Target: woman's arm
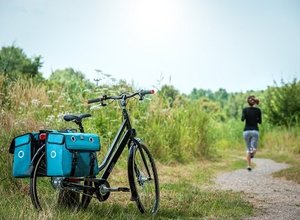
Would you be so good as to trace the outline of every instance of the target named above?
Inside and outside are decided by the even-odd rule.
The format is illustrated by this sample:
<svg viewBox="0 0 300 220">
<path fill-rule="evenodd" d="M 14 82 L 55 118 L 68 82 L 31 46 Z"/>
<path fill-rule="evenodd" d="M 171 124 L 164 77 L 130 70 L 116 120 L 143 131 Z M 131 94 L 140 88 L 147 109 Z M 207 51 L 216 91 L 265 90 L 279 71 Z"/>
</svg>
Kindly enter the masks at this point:
<svg viewBox="0 0 300 220">
<path fill-rule="evenodd" d="M 246 117 L 246 112 L 245 107 L 242 112 L 241 122 L 242 121 L 244 121 Z"/>
</svg>

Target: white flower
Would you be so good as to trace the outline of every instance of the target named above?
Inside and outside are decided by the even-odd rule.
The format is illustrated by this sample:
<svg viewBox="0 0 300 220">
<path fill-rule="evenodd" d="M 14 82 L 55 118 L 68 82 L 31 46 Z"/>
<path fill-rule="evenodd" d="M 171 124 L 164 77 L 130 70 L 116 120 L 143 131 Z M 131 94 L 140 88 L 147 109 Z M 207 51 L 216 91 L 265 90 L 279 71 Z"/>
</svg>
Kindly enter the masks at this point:
<svg viewBox="0 0 300 220">
<path fill-rule="evenodd" d="M 48 121 L 53 121 L 55 118 L 55 116 L 53 115 L 49 115 L 47 118 Z"/>
<path fill-rule="evenodd" d="M 52 108 L 52 105 L 44 105 L 41 107 L 48 108 Z"/>
<path fill-rule="evenodd" d="M 40 102 L 38 99 L 32 99 L 31 101 L 32 105 L 38 106 Z"/>
</svg>

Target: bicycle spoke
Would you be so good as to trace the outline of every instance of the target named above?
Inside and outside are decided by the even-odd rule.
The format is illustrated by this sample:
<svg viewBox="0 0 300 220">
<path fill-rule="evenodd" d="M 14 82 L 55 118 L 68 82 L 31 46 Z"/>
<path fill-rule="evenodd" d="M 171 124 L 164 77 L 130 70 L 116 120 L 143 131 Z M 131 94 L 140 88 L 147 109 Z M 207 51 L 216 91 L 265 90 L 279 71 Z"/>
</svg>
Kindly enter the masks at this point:
<svg viewBox="0 0 300 220">
<path fill-rule="evenodd" d="M 150 153 L 144 144 L 139 146 L 134 146 L 134 151 L 133 155 L 130 159 L 129 163 L 133 162 L 133 173 L 134 177 L 132 181 L 134 181 L 134 185 L 131 185 L 134 195 L 136 194 L 137 198 L 135 198 L 138 207 L 142 213 L 147 212 L 145 213 L 150 213 L 154 214 L 157 212 L 159 201 L 159 190 L 157 173 L 153 159 L 150 154 Z M 131 172 L 128 173 L 132 176 Z"/>
<path fill-rule="evenodd" d="M 85 188 L 85 187 L 90 188 L 92 183 L 81 178 L 71 180 L 60 177 L 49 177 L 45 176 L 46 172 L 45 165 L 45 154 L 43 154 L 38 160 L 37 164 L 34 168 L 30 183 L 30 194 L 34 207 L 39 210 L 48 209 L 52 210 L 53 209 L 61 207 L 69 207 L 76 208 L 82 206 L 83 208 L 87 207 L 91 199 L 91 190 Z"/>
</svg>

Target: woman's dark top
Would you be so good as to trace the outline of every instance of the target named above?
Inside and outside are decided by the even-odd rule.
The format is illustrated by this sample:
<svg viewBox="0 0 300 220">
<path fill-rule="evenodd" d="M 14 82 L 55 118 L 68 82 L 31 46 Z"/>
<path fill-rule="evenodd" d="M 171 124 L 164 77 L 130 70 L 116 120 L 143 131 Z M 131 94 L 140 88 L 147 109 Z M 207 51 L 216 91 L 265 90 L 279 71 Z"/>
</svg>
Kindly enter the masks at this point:
<svg viewBox="0 0 300 220">
<path fill-rule="evenodd" d="M 261 110 L 259 108 L 253 107 L 247 107 L 243 109 L 242 116 L 241 120 L 243 121 L 246 120 L 244 131 L 249 130 L 259 130 L 258 127 L 258 122 L 260 125 L 262 121 L 261 114 Z"/>
</svg>

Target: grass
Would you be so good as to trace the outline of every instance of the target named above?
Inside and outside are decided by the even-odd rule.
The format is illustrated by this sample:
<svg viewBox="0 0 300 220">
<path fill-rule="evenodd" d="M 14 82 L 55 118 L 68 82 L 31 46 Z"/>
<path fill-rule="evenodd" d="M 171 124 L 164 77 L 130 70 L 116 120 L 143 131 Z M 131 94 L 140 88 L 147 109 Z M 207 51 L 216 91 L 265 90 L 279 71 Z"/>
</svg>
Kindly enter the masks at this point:
<svg viewBox="0 0 300 220">
<path fill-rule="evenodd" d="M 140 214 L 134 202 L 130 202 L 130 193 L 112 193 L 110 197 L 107 201 L 100 203 L 94 198 L 87 210 L 81 210 L 77 211 L 65 209 L 46 210 L 38 213 L 33 209 L 28 192 L 26 179 L 22 180 L 23 190 L 9 190 L 0 185 L 0 192 L 2 195 L 0 202 L 0 216 L 5 219 L 80 219 L 82 220 L 99 218 L 102 219 L 174 219 L 240 219 L 244 216 L 249 216 L 253 215 L 253 206 L 243 199 L 243 194 L 239 193 L 210 190 L 205 186 L 212 184 L 212 179 L 218 172 L 244 167 L 244 161 L 239 158 L 223 155 L 223 157 L 217 159 L 213 163 L 210 161 L 201 161 L 185 164 L 176 163 L 167 165 L 157 164 L 160 181 L 161 201 L 159 211 L 155 217 L 148 215 L 144 215 Z M 112 186 L 125 186 L 122 184 L 127 184 L 126 171 L 122 166 L 116 166 L 109 181 Z"/>
<path fill-rule="evenodd" d="M 198 102 L 191 103 L 186 100 L 180 105 L 175 105 L 171 108 L 165 105 L 164 100 L 154 96 L 150 103 L 132 103 L 131 114 L 134 118 L 133 123 L 146 143 L 150 144 L 154 157 L 161 160 L 165 164 L 158 164 L 161 193 L 161 200 L 160 209 L 155 218 L 160 219 L 239 219 L 253 214 L 253 207 L 243 199 L 243 194 L 238 193 L 208 190 L 206 186 L 211 185 L 214 177 L 218 173 L 246 167 L 243 148 L 241 146 L 237 152 L 236 147 L 244 143 L 241 134 L 243 124 L 239 121 L 219 122 L 213 123 L 213 116 L 202 111 Z M 33 209 L 28 193 L 28 181 L 21 179 L 17 180 L 11 177 L 11 165 L 6 161 L 11 161 L 11 155 L 7 157 L 7 147 L 12 137 L 18 134 L 43 128 L 58 128 L 64 124 L 59 120 L 63 114 L 87 111 L 86 106 L 77 104 L 83 102 L 93 94 L 88 94 L 84 97 L 74 97 L 74 94 L 81 94 L 81 89 L 77 91 L 73 90 L 69 92 L 58 85 L 53 87 L 48 85 L 37 86 L 31 81 L 19 81 L 8 86 L 6 91 L 14 91 L 14 93 L 8 93 L 4 104 L 0 106 L 0 122 L 1 126 L 0 135 L 0 167 L 2 171 L 0 175 L 0 219 L 93 219 L 97 218 L 108 219 L 153 219 L 152 216 L 140 214 L 134 203 L 129 201 L 130 195 L 126 193 L 113 193 L 107 201 L 100 203 L 94 199 L 88 209 L 76 211 L 65 209 L 46 210 L 38 213 Z M 262 129 L 260 141 L 267 147 L 261 149 L 257 156 L 271 158 L 277 161 L 290 163 L 291 167 L 284 171 L 273 174 L 276 176 L 300 182 L 299 134 L 300 128 L 285 129 L 273 127 L 269 129 Z M 111 141 L 114 128 L 118 125 L 119 116 L 113 110 L 114 106 L 110 108 L 105 108 L 93 113 L 94 117 L 84 123 L 86 130 L 92 132 L 99 131 L 102 139 L 103 144 Z M 112 186 L 122 186 L 127 185 L 126 172 L 126 163 L 122 162 L 120 167 L 116 167 L 109 181 Z M 210 158 L 210 161 L 204 161 L 203 158 Z M 22 96 L 22 103 L 18 98 Z M 202 161 L 196 161 L 201 157 Z"/>
<path fill-rule="evenodd" d="M 299 134 L 300 130 L 299 124 L 298 126 L 286 128 L 287 127 L 275 127 L 271 129 L 265 134 L 263 138 L 264 146 L 259 154 L 262 157 L 269 158 L 279 162 L 287 163 L 291 166 L 289 168 L 282 170 L 273 174 L 274 177 L 283 178 L 300 184 L 300 138 Z"/>
<path fill-rule="evenodd" d="M 300 184 L 300 155 L 296 154 L 293 154 L 289 152 L 284 151 L 278 152 L 269 152 L 263 151 L 261 155 L 259 156 L 272 159 L 278 162 L 284 163 L 288 163 L 290 167 L 288 168 L 274 173 L 273 176 L 279 178 L 283 178 L 297 183 Z"/>
</svg>

